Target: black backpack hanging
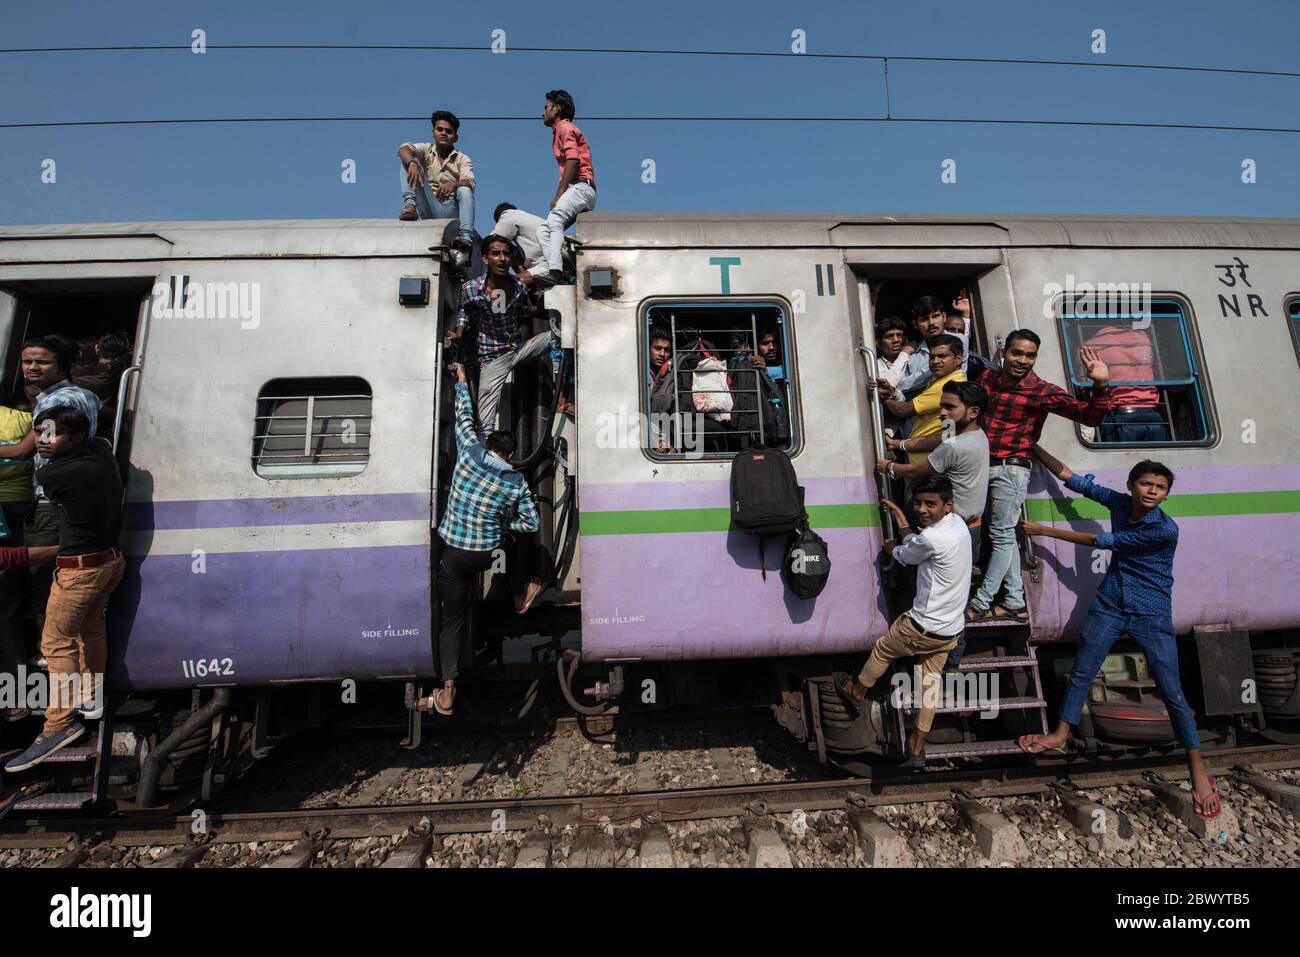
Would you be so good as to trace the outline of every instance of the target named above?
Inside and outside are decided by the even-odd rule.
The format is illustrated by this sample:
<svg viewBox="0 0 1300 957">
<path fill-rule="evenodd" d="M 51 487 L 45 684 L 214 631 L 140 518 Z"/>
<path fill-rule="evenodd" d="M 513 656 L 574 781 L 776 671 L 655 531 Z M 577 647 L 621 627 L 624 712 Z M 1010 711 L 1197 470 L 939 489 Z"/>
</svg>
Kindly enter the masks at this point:
<svg viewBox="0 0 1300 957">
<path fill-rule="evenodd" d="M 828 547 L 825 541 L 809 528 L 806 522 L 792 534 L 781 569 L 782 577 L 790 591 L 802 600 L 809 600 L 818 596 L 825 587 L 831 568 Z"/>
<path fill-rule="evenodd" d="M 804 511 L 796 474 L 787 454 L 781 449 L 750 449 L 739 453 L 733 458 L 731 472 L 731 519 L 733 527 L 742 532 L 755 535 L 786 534 L 795 530 L 803 521 Z"/>
<path fill-rule="evenodd" d="M 805 522 L 802 491 L 798 484 L 796 474 L 787 454 L 781 449 L 750 449 L 739 453 L 732 459 L 731 480 L 731 525 L 738 531 L 759 536 L 760 565 L 764 582 L 766 575 L 763 535 L 789 534 Z"/>
</svg>

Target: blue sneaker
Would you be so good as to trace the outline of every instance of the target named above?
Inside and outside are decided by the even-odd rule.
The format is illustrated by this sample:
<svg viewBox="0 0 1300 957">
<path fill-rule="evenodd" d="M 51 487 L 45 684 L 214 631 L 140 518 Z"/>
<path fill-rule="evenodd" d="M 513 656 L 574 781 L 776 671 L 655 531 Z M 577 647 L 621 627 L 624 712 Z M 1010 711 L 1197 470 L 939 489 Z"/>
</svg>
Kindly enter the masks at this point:
<svg viewBox="0 0 1300 957">
<path fill-rule="evenodd" d="M 85 734 L 88 729 L 78 721 L 62 731 L 51 734 L 40 734 L 26 750 L 5 764 L 4 770 L 11 773 L 22 771 L 39 764 L 67 745 L 77 740 Z"/>
</svg>

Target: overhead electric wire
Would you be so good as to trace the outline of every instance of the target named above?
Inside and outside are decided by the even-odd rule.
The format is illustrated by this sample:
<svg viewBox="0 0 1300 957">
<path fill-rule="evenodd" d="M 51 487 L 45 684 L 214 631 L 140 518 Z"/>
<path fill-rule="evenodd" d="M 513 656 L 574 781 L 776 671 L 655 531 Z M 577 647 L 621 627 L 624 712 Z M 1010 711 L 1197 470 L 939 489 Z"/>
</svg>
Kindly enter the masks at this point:
<svg viewBox="0 0 1300 957">
<path fill-rule="evenodd" d="M 940 62 L 1000 65 L 1021 65 L 1153 70 L 1300 78 L 1300 72 L 1292 71 L 1145 63 L 1111 62 L 1103 60 L 1065 60 L 1038 58 L 934 56 L 855 53 L 828 53 L 777 51 L 681 50 L 643 48 L 507 46 L 503 52 L 559 54 L 648 55 L 676 56 L 867 60 L 871 61 Z M 205 43 L 205 50 L 285 51 L 302 50 L 467 52 L 493 52 L 488 45 L 319 43 L 315 44 L 241 43 Z M 123 45 L 0 48 L 0 54 L 27 54 L 191 51 L 191 44 L 129 44 Z"/>
<path fill-rule="evenodd" d="M 798 116 L 588 116 L 582 117 L 582 123 L 607 122 L 699 122 L 722 123 L 812 123 L 843 124 L 898 123 L 1044 126 L 1183 130 L 1198 131 L 1297 134 L 1300 128 L 1159 122 L 1043 119 L 945 117 L 902 117 L 895 115 L 886 117 Z M 18 123 L 0 123 L 0 129 L 14 129 L 146 125 L 183 125 L 289 123 L 427 122 L 427 115 L 416 116 L 290 117 L 227 117 L 89 120 Z M 462 116 L 460 121 L 489 122 L 540 122 L 539 116 Z"/>
</svg>

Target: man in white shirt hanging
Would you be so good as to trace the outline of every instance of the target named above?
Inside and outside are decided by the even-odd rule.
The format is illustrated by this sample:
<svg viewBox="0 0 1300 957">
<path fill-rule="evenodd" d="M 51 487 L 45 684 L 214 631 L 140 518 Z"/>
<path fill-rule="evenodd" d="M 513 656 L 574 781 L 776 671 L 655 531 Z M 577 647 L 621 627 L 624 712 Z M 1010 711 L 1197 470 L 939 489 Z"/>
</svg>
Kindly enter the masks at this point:
<svg viewBox="0 0 1300 957">
<path fill-rule="evenodd" d="M 523 263 L 516 266 L 516 273 L 519 279 L 532 290 L 536 278 L 547 275 L 548 269 L 544 252 L 537 238 L 537 228 L 544 223 L 543 218 L 521 210 L 506 201 L 497 206 L 494 212 L 495 221 L 491 233 L 510 240 L 518 246 L 523 256 Z"/>
<path fill-rule="evenodd" d="M 920 659 L 922 688 L 912 690 L 912 699 L 920 703 L 914 729 L 907 739 L 904 767 L 924 766 L 924 746 L 942 690 L 942 672 L 949 653 L 955 647 L 965 628 L 965 608 L 971 580 L 971 540 L 964 520 L 954 512 L 952 485 L 946 478 L 936 475 L 920 479 L 913 488 L 913 506 L 923 529 L 914 533 L 903 510 L 887 498 L 881 503 L 892 512 L 903 543 L 884 542 L 897 562 L 918 566 L 916 598 L 911 609 L 896 618 L 887 634 L 878 639 L 857 678 L 836 671 L 833 680 L 842 698 L 853 707 L 859 709 L 873 686 L 896 659 L 915 656 Z"/>
</svg>

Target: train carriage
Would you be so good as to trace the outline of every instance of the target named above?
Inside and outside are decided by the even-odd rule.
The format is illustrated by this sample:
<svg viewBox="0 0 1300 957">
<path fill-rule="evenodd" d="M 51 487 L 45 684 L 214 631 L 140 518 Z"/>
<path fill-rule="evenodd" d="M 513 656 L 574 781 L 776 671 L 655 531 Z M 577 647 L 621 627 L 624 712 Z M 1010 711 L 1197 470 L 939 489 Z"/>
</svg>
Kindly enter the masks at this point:
<svg viewBox="0 0 1300 957">
<path fill-rule="evenodd" d="M 1041 441 L 1077 470 L 1120 485 L 1137 457 L 1161 458 L 1178 476 L 1167 510 L 1181 525 L 1173 607 L 1203 719 L 1226 741 L 1243 732 L 1286 736 L 1300 730 L 1295 651 L 1300 617 L 1289 528 L 1300 520 L 1300 429 L 1290 411 L 1300 378 L 1300 221 L 1085 216 L 586 213 L 577 224 L 575 284 L 549 290 L 545 301 L 576 359 L 577 418 L 546 414 L 547 384 L 520 380 L 508 404 L 542 505 L 542 540 L 556 567 L 541 613 L 549 628 L 576 623 L 581 661 L 600 670 L 734 660 L 768 662 L 775 678 L 777 719 L 825 755 L 896 751 L 898 734 L 866 735 L 818 694 L 833 663 L 859 659 L 897 611 L 879 549 L 886 534 L 874 464 L 882 449 L 881 409 L 869 389 L 877 320 L 925 289 L 972 292 L 972 348 L 993 356 L 1012 329 L 1030 327 L 1044 339 L 1036 371 L 1048 381 L 1084 386 L 1070 356 L 1108 324 L 1148 331 L 1166 441 L 1121 444 L 1052 416 Z M 441 333 L 453 322 L 458 290 L 445 262 L 442 223 L 326 221 L 106 224 L 0 228 L 0 306 L 6 387 L 15 395 L 18 346 L 30 335 L 56 331 L 78 336 L 115 327 L 132 333 L 136 354 L 123 382 L 114 439 L 127 482 L 122 541 L 129 573 L 110 605 L 110 684 L 121 707 L 85 760 L 152 752 L 155 771 L 133 801 L 152 803 L 159 765 L 218 723 L 204 756 L 208 771 L 262 740 L 271 700 L 298 685 L 381 679 L 407 683 L 406 703 L 435 672 L 437 524 L 453 455 Z M 745 424 L 762 432 L 762 415 L 720 410 L 665 452 L 648 401 L 648 330 L 667 325 L 680 356 L 743 354 L 768 329 L 781 345 L 788 449 L 804 490 L 810 523 L 828 542 L 835 570 L 815 601 L 794 598 L 776 572 L 783 548 L 730 528 L 728 472 Z M 985 631 L 988 654 L 1034 662 L 1015 682 L 1032 728 L 1047 705 L 1104 570 L 1104 556 L 1054 540 L 1023 552 L 1031 625 Z M 1094 740 L 1126 735 L 1124 713 L 1161 719 L 1137 654 L 1120 653 L 1093 693 Z M 1035 471 L 1028 516 L 1097 530 L 1101 512 Z M 972 728 L 955 708 L 951 756 L 1007 752 L 1008 728 Z M 1148 292 L 1149 311 L 1135 316 L 1120 287 Z M 480 643 L 496 625 L 489 599 L 478 617 Z M 1265 704 L 1251 690 L 1262 675 L 1271 684 Z M 107 774 L 95 774 L 93 798 L 107 795 Z"/>
</svg>

